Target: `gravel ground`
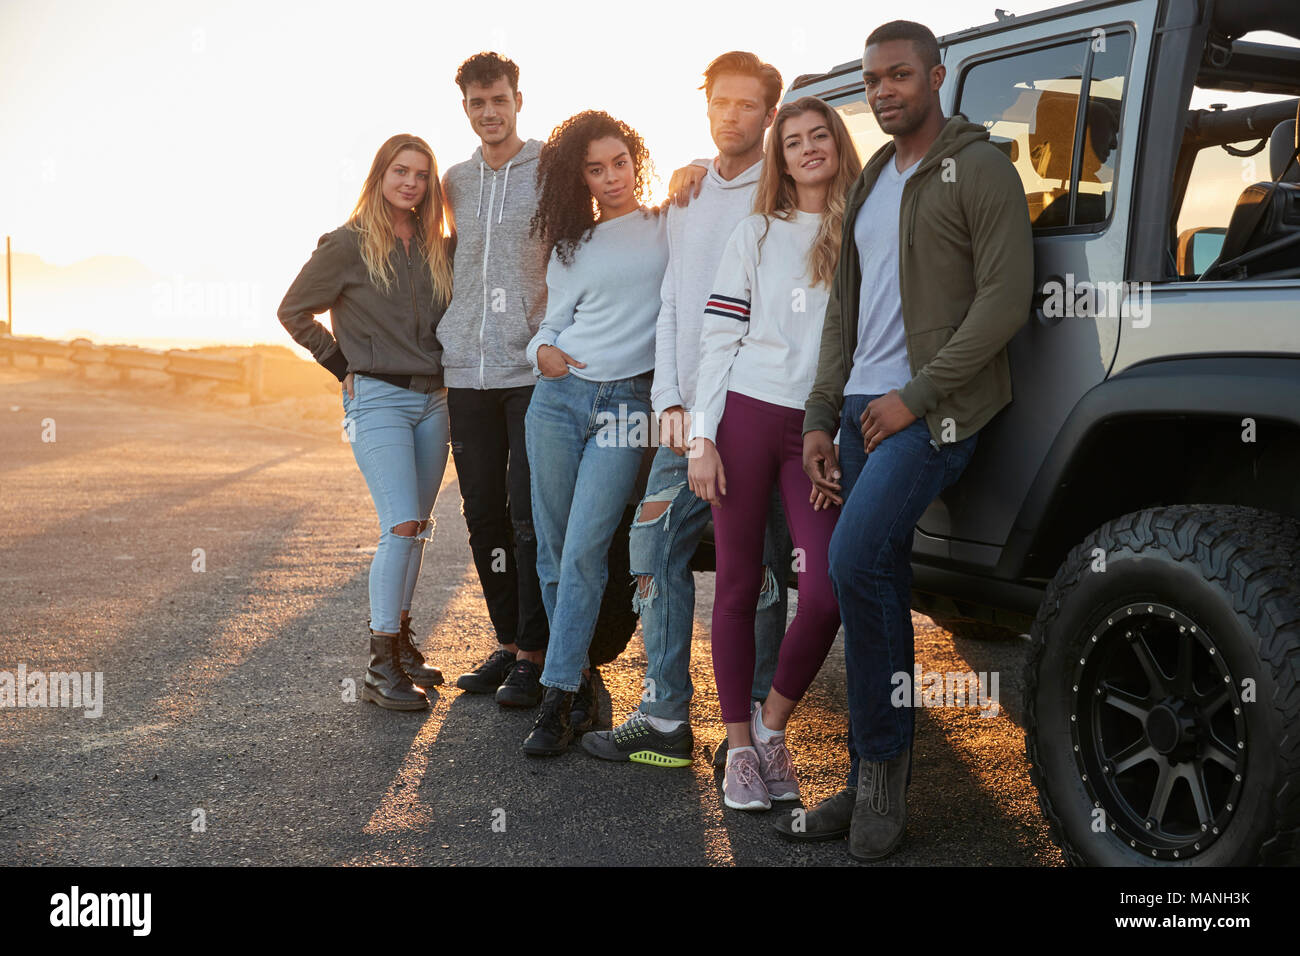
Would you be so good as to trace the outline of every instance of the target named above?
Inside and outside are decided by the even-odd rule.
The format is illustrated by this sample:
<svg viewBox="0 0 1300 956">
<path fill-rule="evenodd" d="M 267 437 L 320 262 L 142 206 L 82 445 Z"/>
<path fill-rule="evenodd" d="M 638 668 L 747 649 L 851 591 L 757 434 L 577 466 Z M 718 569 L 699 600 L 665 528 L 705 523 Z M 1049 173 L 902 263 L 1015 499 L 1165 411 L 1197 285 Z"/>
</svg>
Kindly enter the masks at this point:
<svg viewBox="0 0 1300 956">
<path fill-rule="evenodd" d="M 708 652 L 713 577 L 697 574 L 693 723 L 700 757 L 689 770 L 603 764 L 576 748 L 556 760 L 529 760 L 519 750 L 532 714 L 503 711 L 490 700 L 444 687 L 428 713 L 397 714 L 345 699 L 345 686 L 365 674 L 366 577 L 377 531 L 368 494 L 323 393 L 306 412 L 301 401 L 248 409 L 233 398 L 79 381 L 61 371 L 0 368 L 0 515 L 0 670 L 103 672 L 103 714 L 92 720 L 73 708 L 0 709 L 0 864 L 665 864 L 853 865 L 842 842 L 792 847 L 770 833 L 772 816 L 726 811 L 706 752 L 722 738 Z M 1026 643 L 959 641 L 917 614 L 917 665 L 925 670 L 999 673 L 1000 711 L 986 718 L 975 709 L 931 708 L 919 711 L 908 835 L 891 865 L 1062 865 L 1038 810 L 1024 758 L 1020 677 Z M 455 474 L 449 466 L 413 611 L 418 639 L 450 679 L 475 665 L 495 645 L 467 544 Z M 809 806 L 839 789 L 846 769 L 843 648 L 839 641 L 791 725 L 790 742 Z M 623 657 L 602 669 L 601 726 L 623 719 L 639 696 L 644 657 L 639 631 Z"/>
</svg>

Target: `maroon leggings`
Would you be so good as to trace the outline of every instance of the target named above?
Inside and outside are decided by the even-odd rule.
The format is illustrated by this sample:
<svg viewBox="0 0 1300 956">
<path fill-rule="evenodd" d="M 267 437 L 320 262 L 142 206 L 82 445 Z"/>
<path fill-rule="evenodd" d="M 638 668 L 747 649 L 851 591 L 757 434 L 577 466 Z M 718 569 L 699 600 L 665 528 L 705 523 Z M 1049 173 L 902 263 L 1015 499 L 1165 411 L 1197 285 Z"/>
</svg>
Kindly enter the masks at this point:
<svg viewBox="0 0 1300 956">
<path fill-rule="evenodd" d="M 762 560 L 766 517 L 773 483 L 778 483 L 795 552 L 791 558 L 798 573 L 797 611 L 781 645 L 772 688 L 789 699 L 799 701 L 817 674 L 838 632 L 841 619 L 828 572 L 828 547 L 840 508 L 815 511 L 809 501 L 811 483 L 802 468 L 804 410 L 783 407 L 729 391 L 715 441 L 728 487 L 721 507 L 712 507 L 716 554 L 716 591 L 712 622 L 712 657 L 723 720 L 728 724 L 748 721 L 755 659 L 755 612 L 764 577 Z M 787 568 L 774 568 L 775 573 L 784 574 Z"/>
</svg>

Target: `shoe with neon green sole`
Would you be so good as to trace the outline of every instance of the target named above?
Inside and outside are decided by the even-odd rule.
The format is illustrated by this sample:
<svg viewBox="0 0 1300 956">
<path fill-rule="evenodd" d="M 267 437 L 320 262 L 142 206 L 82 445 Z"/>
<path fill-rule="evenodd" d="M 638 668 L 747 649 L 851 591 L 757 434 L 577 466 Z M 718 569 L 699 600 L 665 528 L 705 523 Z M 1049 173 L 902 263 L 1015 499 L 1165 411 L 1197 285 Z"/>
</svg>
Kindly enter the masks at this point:
<svg viewBox="0 0 1300 956">
<path fill-rule="evenodd" d="M 596 731 L 583 734 L 582 745 L 586 751 L 596 757 L 612 761 L 633 762 L 662 767 L 686 767 L 691 765 L 694 743 L 689 723 L 685 723 L 671 732 L 659 731 L 637 710 L 622 724 L 609 731 Z"/>
</svg>

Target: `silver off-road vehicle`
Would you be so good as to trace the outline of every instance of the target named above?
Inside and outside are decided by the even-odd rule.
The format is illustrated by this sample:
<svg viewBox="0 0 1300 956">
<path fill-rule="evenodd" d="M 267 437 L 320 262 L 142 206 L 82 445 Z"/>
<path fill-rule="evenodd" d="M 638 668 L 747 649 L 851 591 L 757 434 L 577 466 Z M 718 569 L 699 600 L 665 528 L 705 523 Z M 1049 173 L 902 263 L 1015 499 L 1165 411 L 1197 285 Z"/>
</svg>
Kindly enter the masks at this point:
<svg viewBox="0 0 1300 956">
<path fill-rule="evenodd" d="M 986 127 L 1020 171 L 1034 231 L 1037 294 L 1031 316 L 1009 346 L 1014 401 L 985 428 L 967 473 L 922 518 L 913 544 L 914 606 L 963 636 L 1030 632 L 1025 718 L 1031 773 L 1054 838 L 1075 863 L 1209 865 L 1300 861 L 1300 250 L 1300 171 L 1296 160 L 1300 50 L 1300 2 L 1288 0 L 1088 0 L 955 33 L 939 39 L 947 71 L 942 106 Z M 789 96 L 820 95 L 844 115 L 865 159 L 884 141 L 865 102 L 859 60 L 793 83 Z M 863 38 L 876 23 L 853 24 Z"/>
</svg>

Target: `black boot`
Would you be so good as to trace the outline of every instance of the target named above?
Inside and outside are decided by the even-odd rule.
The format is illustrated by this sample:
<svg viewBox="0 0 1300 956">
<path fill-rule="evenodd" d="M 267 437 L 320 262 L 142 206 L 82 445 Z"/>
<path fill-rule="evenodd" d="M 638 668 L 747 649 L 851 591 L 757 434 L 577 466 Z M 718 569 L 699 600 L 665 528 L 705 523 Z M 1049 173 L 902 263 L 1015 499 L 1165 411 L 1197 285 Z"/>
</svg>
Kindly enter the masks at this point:
<svg viewBox="0 0 1300 956">
<path fill-rule="evenodd" d="M 579 737 L 592 728 L 598 716 L 598 704 L 594 685 L 595 669 L 592 667 L 592 673 L 581 677 L 579 689 L 574 695 L 570 710 L 570 723 L 575 737 Z"/>
<path fill-rule="evenodd" d="M 405 619 L 400 622 L 400 628 L 397 640 L 397 651 L 401 667 L 414 684 L 424 687 L 433 687 L 443 684 L 444 680 L 442 672 L 438 668 L 427 665 L 423 656 L 414 644 L 412 638 L 412 633 L 409 619 Z"/>
<path fill-rule="evenodd" d="M 555 756 L 564 752 L 574 737 L 569 717 L 573 694 L 557 688 L 547 687 L 534 728 L 523 744 L 523 749 L 526 754 L 538 756 Z"/>
<path fill-rule="evenodd" d="M 413 685 L 399 663 L 397 652 L 398 637 L 390 635 L 377 635 L 371 634 L 370 641 L 370 659 L 362 690 L 362 698 L 387 709 L 400 710 L 421 710 L 428 708 L 428 699 L 424 692 Z"/>
<path fill-rule="evenodd" d="M 540 683 L 542 668 L 531 661 L 520 658 L 515 661 L 503 682 L 496 691 L 495 700 L 500 705 L 508 707 L 537 707 L 541 702 L 545 689 Z"/>
</svg>

